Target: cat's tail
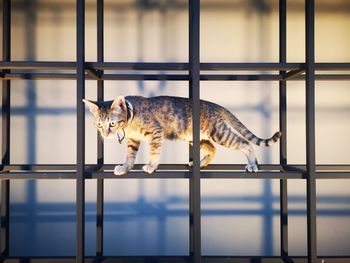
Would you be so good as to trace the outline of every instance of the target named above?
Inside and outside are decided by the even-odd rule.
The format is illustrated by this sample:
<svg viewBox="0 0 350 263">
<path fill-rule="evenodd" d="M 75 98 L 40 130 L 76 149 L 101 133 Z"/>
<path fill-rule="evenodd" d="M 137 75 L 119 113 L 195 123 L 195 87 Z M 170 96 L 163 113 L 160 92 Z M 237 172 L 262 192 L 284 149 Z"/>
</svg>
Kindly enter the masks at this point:
<svg viewBox="0 0 350 263">
<path fill-rule="evenodd" d="M 247 136 L 242 135 L 247 139 L 247 140 L 259 146 L 264 146 L 268 147 L 275 143 L 281 138 L 282 134 L 280 131 L 275 132 L 275 133 L 271 138 L 267 139 L 263 139 L 259 138 L 249 131 L 250 134 L 247 134 Z M 250 136 L 252 137 L 247 137 Z"/>
<path fill-rule="evenodd" d="M 232 114 L 229 112 L 225 113 L 226 120 L 230 125 L 233 128 L 247 140 L 259 146 L 266 146 L 266 147 L 270 146 L 275 143 L 281 138 L 282 134 L 279 130 L 270 138 L 266 139 L 262 139 L 258 137 L 254 134 L 242 123 Z"/>
</svg>

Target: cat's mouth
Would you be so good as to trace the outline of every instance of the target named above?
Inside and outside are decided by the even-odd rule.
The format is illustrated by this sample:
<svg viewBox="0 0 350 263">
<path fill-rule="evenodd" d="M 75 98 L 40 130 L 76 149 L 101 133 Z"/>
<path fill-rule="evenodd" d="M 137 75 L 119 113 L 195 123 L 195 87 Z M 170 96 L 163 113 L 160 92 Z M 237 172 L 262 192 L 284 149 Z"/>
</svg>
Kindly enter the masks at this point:
<svg viewBox="0 0 350 263">
<path fill-rule="evenodd" d="M 101 132 L 101 137 L 102 135 L 103 139 L 112 139 L 117 137 L 120 144 L 121 142 L 122 144 L 122 140 L 123 141 L 125 137 L 125 133 L 124 129 L 119 129 L 121 130 L 118 130 L 112 133 L 112 132 L 105 133 Z"/>
<path fill-rule="evenodd" d="M 104 139 L 111 139 L 115 137 L 115 135 L 111 134 L 112 133 L 106 134 L 100 133 L 101 137 Z"/>
</svg>

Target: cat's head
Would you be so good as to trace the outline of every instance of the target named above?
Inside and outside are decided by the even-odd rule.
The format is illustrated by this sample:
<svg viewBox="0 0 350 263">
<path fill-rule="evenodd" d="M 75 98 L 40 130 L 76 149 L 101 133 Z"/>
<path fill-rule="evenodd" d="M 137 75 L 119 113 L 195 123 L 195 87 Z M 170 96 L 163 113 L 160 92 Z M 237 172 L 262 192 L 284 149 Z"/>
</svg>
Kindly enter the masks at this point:
<svg viewBox="0 0 350 263">
<path fill-rule="evenodd" d="M 93 101 L 83 99 L 83 101 L 88 107 L 93 116 L 94 120 L 94 124 L 97 129 L 103 138 L 113 138 L 117 136 L 119 131 L 127 125 L 128 119 L 127 105 L 126 104 L 125 97 L 119 96 L 112 101 L 93 102 Z"/>
</svg>

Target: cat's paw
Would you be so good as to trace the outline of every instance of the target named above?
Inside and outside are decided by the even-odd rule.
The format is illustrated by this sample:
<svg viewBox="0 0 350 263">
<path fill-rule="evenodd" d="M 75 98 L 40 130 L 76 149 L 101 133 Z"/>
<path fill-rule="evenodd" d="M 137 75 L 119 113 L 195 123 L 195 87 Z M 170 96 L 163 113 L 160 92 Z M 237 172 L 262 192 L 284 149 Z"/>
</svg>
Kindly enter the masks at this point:
<svg viewBox="0 0 350 263">
<path fill-rule="evenodd" d="M 147 164 L 143 166 L 143 171 L 150 174 L 154 172 L 157 168 L 157 166 L 149 164 Z"/>
<path fill-rule="evenodd" d="M 193 161 L 189 161 L 188 165 L 190 168 L 193 167 Z"/>
<path fill-rule="evenodd" d="M 115 166 L 114 170 L 114 174 L 118 176 L 126 174 L 128 171 L 129 170 L 127 166 L 123 165 L 119 165 Z"/>
<path fill-rule="evenodd" d="M 251 163 L 253 164 L 247 164 L 245 168 L 246 171 L 249 172 L 257 172 L 258 170 L 258 165 L 255 163 Z"/>
</svg>

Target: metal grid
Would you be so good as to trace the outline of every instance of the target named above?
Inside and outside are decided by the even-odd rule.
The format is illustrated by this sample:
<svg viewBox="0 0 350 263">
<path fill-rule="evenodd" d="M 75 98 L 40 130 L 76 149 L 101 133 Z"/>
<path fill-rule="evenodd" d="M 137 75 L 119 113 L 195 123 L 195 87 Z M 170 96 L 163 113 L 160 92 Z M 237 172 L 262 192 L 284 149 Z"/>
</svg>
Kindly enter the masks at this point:
<svg viewBox="0 0 350 263">
<path fill-rule="evenodd" d="M 316 179 L 350 178 L 350 165 L 315 165 L 315 80 L 350 80 L 350 74 L 315 74 L 315 71 L 350 71 L 350 63 L 315 63 L 314 22 L 315 11 L 314 0 L 305 0 L 305 17 L 306 47 L 305 63 L 288 63 L 286 57 L 286 0 L 279 0 L 279 63 L 200 63 L 200 40 L 199 36 L 200 18 L 200 0 L 189 0 L 189 61 L 184 63 L 130 63 L 104 62 L 104 0 L 97 0 L 97 62 L 85 62 L 85 0 L 76 0 L 76 55 L 76 62 L 11 62 L 11 0 L 3 0 L 3 59 L 0 63 L 0 77 L 2 81 L 2 160 L 0 176 L 1 182 L 1 262 L 162 262 L 322 262 L 317 256 L 316 235 Z M 193 145 L 190 149 L 190 157 L 195 163 L 190 171 L 186 165 L 161 165 L 155 174 L 149 175 L 141 172 L 141 165 L 136 165 L 133 171 L 122 177 L 115 177 L 111 171 L 113 166 L 104 164 L 103 143 L 97 139 L 97 165 L 85 164 L 85 111 L 82 100 L 85 96 L 85 79 L 93 79 L 97 81 L 97 99 L 102 100 L 104 96 L 104 80 L 189 80 L 189 95 L 193 103 Z M 200 82 L 211 80 L 244 80 L 248 81 L 263 80 L 279 81 L 279 113 L 280 129 L 284 134 L 280 143 L 280 165 L 260 165 L 260 171 L 255 174 L 245 174 L 243 165 L 212 165 L 200 171 L 199 136 L 199 112 Z M 104 178 L 122 179 L 127 178 L 159 178 L 166 179 L 183 178 L 189 180 L 190 210 L 189 222 L 190 228 L 190 246 L 189 256 L 169 257 L 115 257 L 105 258 L 103 252 Z M 200 182 L 201 178 L 245 178 L 264 179 L 269 178 L 280 179 L 280 195 L 281 253 L 280 257 L 230 257 L 201 256 L 201 225 Z M 77 165 L 36 165 L 30 164 L 16 165 L 10 164 L 10 100 L 11 83 L 12 79 L 75 79 L 77 83 Z M 76 258 L 17 258 L 9 257 L 9 193 L 10 181 L 16 179 L 56 179 L 59 178 L 76 180 L 76 236 Z M 291 80 L 301 80 L 306 82 L 306 152 L 307 160 L 305 165 L 289 165 L 287 159 L 287 121 L 286 93 L 287 83 Z M 307 189 L 307 257 L 289 257 L 288 252 L 288 222 L 287 179 L 306 179 Z M 96 257 L 85 257 L 84 243 L 85 179 L 97 179 L 97 194 Z M 201 74 L 201 70 L 212 71 L 238 70 L 243 71 L 274 71 L 274 74 Z M 186 74 L 138 74 L 137 70 L 186 71 Z M 350 257 L 321 257 L 328 262 L 348 262 Z M 108 70 L 134 70 L 135 74 L 109 74 Z M 41 70 L 46 70 L 51 73 L 34 73 Z M 71 71 L 71 73 L 60 73 L 61 70 Z"/>
</svg>

